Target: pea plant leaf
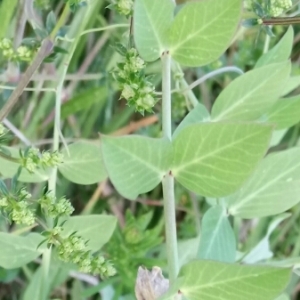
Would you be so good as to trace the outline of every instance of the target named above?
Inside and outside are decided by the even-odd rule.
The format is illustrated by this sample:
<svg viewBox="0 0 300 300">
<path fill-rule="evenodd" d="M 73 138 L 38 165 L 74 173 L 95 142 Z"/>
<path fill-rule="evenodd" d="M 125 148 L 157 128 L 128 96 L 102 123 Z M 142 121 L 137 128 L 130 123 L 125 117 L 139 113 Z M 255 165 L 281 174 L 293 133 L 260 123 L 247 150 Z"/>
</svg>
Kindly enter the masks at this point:
<svg viewBox="0 0 300 300">
<path fill-rule="evenodd" d="M 167 33 L 173 19 L 175 6 L 173 0 L 151 0 L 153 1 L 145 0 L 135 0 L 133 21 L 135 44 L 142 58 L 146 61 L 153 61 L 159 58 L 164 50 L 166 49 L 165 44 L 167 40 Z"/>
<path fill-rule="evenodd" d="M 172 172 L 178 182 L 190 190 L 198 194 L 208 197 L 222 197 L 230 194 L 238 189 L 252 172 L 258 162 L 266 152 L 272 131 L 272 126 L 252 123 L 223 123 L 207 123 L 191 125 L 183 129 L 173 141 L 173 146 L 174 154 Z"/>
<path fill-rule="evenodd" d="M 65 236 L 68 236 L 74 232 L 75 232 L 83 238 L 88 241 L 87 247 L 94 252 L 99 250 L 104 244 L 108 242 L 114 231 L 117 223 L 116 217 L 108 215 L 88 215 L 86 216 L 72 216 L 64 223 L 63 227 L 64 229 L 62 234 Z"/>
<path fill-rule="evenodd" d="M 231 214 L 243 218 L 251 218 L 267 216 L 278 214 L 284 212 L 295 205 L 300 201 L 300 148 L 292 148 L 292 149 L 269 155 L 264 159 L 260 163 L 251 176 L 237 192 L 226 199 L 230 215 Z"/>
<path fill-rule="evenodd" d="M 7 269 L 12 269 L 21 267 L 32 261 L 42 254 L 45 249 L 45 244 L 38 247 L 40 243 L 44 240 L 44 237 L 39 234 L 35 233 L 30 233 L 26 236 L 19 236 L 12 234 L 4 232 L 0 232 L 0 266 Z"/>
<path fill-rule="evenodd" d="M 200 244 L 197 257 L 200 259 L 205 259 L 231 263 L 235 262 L 236 250 L 236 242 L 234 233 L 229 221 L 226 211 L 223 207 L 217 205 L 210 208 L 204 215 L 202 220 L 201 231 L 201 235 Z"/>
<path fill-rule="evenodd" d="M 287 98 L 280 99 L 271 107 L 269 111 L 266 115 L 266 121 L 270 123 L 274 123 L 276 126 L 276 130 L 278 130 L 288 128 L 296 124 L 300 121 L 300 97 L 298 94 L 298 96 Z"/>
<path fill-rule="evenodd" d="M 79 142 L 69 145 L 68 149 L 65 149 L 61 152 L 64 156 L 64 160 L 63 164 L 59 165 L 59 170 L 63 176 L 72 182 L 79 184 L 91 184 L 99 182 L 104 180 L 107 176 L 106 170 L 103 164 L 102 158 L 99 154 L 100 150 L 100 146 L 89 142 L 81 141 Z"/>
<path fill-rule="evenodd" d="M 198 103 L 198 105 L 189 112 L 178 126 L 173 134 L 173 139 L 177 136 L 182 129 L 189 125 L 198 123 L 203 122 L 207 122 L 210 120 L 210 116 L 209 113 L 204 105 L 200 103 Z"/>
<path fill-rule="evenodd" d="M 292 76 L 294 77 L 290 77 L 287 81 L 285 86 L 281 94 L 281 96 L 284 96 L 288 94 L 298 87 L 300 84 L 300 76 Z"/>
<path fill-rule="evenodd" d="M 260 57 L 255 66 L 256 68 L 269 64 L 282 62 L 287 60 L 290 56 L 292 51 L 294 35 L 293 27 L 291 26 L 290 26 L 285 34 L 279 42 L 269 51 Z"/>
<path fill-rule="evenodd" d="M 282 63 L 269 65 L 256 69 L 250 71 L 237 78 L 228 85 L 221 93 L 216 100 L 212 110 L 212 118 L 214 121 L 225 120 L 232 120 L 245 121 L 256 120 L 262 116 L 276 101 L 280 96 L 290 73 L 290 62 L 284 62 Z"/>
<path fill-rule="evenodd" d="M 102 152 L 105 165 L 111 181 L 120 194 L 127 198 L 132 200 L 136 198 L 139 194 L 147 192 L 151 190 L 160 183 L 163 177 L 169 169 L 171 165 L 172 155 L 172 151 L 171 142 L 165 139 L 156 139 L 139 136 L 132 136 L 116 137 L 102 136 Z"/>
<path fill-rule="evenodd" d="M 178 62 L 187 66 L 198 66 L 207 64 L 219 58 L 229 45 L 237 28 L 241 13 L 241 7 L 242 1 L 238 0 L 205 0 L 186 3 L 176 16 L 171 26 L 169 34 L 169 49 L 172 57 Z"/>
<path fill-rule="evenodd" d="M 246 300 L 253 299 L 254 294 L 256 300 L 273 300 L 281 293 L 288 283 L 291 275 L 291 270 L 287 268 L 280 268 L 261 266 L 252 266 L 232 264 L 223 263 L 211 261 L 194 260 L 184 266 L 180 271 L 179 277 L 165 297 L 162 299 L 173 299 L 172 296 L 177 294 L 178 290 L 186 299 L 193 300 L 209 300 L 213 299 L 232 300 Z"/>
</svg>

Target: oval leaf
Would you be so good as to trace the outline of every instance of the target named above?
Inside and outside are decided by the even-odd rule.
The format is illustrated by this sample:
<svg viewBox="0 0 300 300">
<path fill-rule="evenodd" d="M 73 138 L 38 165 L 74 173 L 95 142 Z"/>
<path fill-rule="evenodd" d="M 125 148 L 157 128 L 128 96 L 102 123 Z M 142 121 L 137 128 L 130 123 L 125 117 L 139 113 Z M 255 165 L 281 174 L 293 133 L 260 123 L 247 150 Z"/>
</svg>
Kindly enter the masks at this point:
<svg viewBox="0 0 300 300">
<path fill-rule="evenodd" d="M 134 37 L 136 46 L 142 58 L 147 61 L 153 61 L 159 58 L 165 49 L 165 44 L 167 35 L 167 31 L 169 28 L 173 19 L 175 6 L 173 0 L 163 0 L 165 1 L 157 0 L 135 0 L 133 23 L 134 29 Z"/>
<path fill-rule="evenodd" d="M 249 123 L 207 123 L 201 124 L 191 125 L 182 130 L 174 141 L 174 164 L 172 173 L 179 182 L 184 186 L 194 192 L 209 197 L 222 197 L 235 191 L 244 182 L 254 169 L 267 150 L 272 130 L 271 126 Z"/>
<path fill-rule="evenodd" d="M 198 258 L 203 259 L 219 261 L 224 262 L 235 262 L 236 250 L 236 242 L 234 233 L 229 221 L 226 211 L 220 206 L 214 206 L 207 211 L 204 215 L 202 220 L 200 246 L 198 252 Z"/>
<path fill-rule="evenodd" d="M 129 199 L 133 200 L 140 194 L 150 191 L 160 183 L 163 177 L 170 168 L 172 156 L 172 149 L 171 144 L 168 140 L 162 139 L 156 139 L 139 136 L 111 137 L 106 136 L 102 136 L 102 151 L 105 164 L 110 179 L 120 194 Z"/>
<path fill-rule="evenodd" d="M 294 148 L 289 150 L 274 154 L 268 155 L 259 165 L 251 176 L 238 191 L 227 199 L 230 214 L 244 218 L 253 218 L 273 215 L 281 213 L 292 207 L 300 201 L 300 148 Z"/>
<path fill-rule="evenodd" d="M 275 102 L 280 96 L 290 73 L 290 62 L 286 62 L 282 63 L 269 65 L 247 72 L 230 83 L 221 93 L 218 97 L 212 109 L 212 118 L 214 121 L 223 120 L 237 120 L 239 121 L 256 120 L 262 116 Z"/>
<path fill-rule="evenodd" d="M 0 232 L 0 266 L 7 269 L 12 269 L 21 267 L 32 261 L 41 255 L 41 254 L 45 248 L 45 245 L 38 245 L 45 239 L 39 234 L 35 233 L 31 233 L 26 236 L 18 236 L 10 233 Z"/>
<path fill-rule="evenodd" d="M 103 180 L 107 177 L 107 174 L 101 158 L 100 146 L 87 142 L 82 141 L 70 145 L 68 148 L 69 152 L 65 149 L 62 152 L 64 156 L 64 163 L 59 166 L 59 170 L 63 176 L 72 182 L 79 184 L 91 184 L 99 182 Z"/>
<path fill-rule="evenodd" d="M 181 269 L 178 280 L 171 287 L 174 296 L 179 289 L 183 296 L 190 300 L 209 300 L 213 299 L 232 300 L 247 300 L 251 299 L 260 300 L 273 300 L 281 293 L 288 283 L 290 278 L 291 273 L 291 269 L 260 266 L 249 266 L 233 264 L 228 264 L 210 261 L 192 261 Z M 168 292 L 168 297 L 169 296 L 172 292 Z"/>
<path fill-rule="evenodd" d="M 114 216 L 104 215 L 89 215 L 87 216 L 77 216 L 71 217 L 65 222 L 63 226 L 64 230 L 63 232 L 63 236 L 68 236 L 72 233 L 75 232 L 84 239 L 88 241 L 87 247 L 94 252 L 99 250 L 104 244 L 108 242 L 114 231 L 116 226 L 117 220 Z"/>
<path fill-rule="evenodd" d="M 274 123 L 276 125 L 276 129 L 278 130 L 288 128 L 296 124 L 300 121 L 300 97 L 299 95 L 294 97 L 288 98 L 280 99 L 273 105 L 269 111 L 266 116 L 266 121 L 270 123 Z"/>
<path fill-rule="evenodd" d="M 176 16 L 170 30 L 169 36 L 170 52 L 172 57 L 178 62 L 187 66 L 198 66 L 207 64 L 219 58 L 229 45 L 237 28 L 241 13 L 241 0 L 205 0 L 187 3 L 179 12 Z"/>
</svg>

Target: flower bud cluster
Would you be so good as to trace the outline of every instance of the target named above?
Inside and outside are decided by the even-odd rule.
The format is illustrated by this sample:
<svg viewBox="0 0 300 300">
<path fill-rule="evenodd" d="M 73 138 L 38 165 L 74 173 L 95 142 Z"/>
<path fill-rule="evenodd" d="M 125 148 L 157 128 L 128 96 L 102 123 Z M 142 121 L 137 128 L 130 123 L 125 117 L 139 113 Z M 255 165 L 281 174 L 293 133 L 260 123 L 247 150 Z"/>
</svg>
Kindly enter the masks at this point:
<svg viewBox="0 0 300 300">
<path fill-rule="evenodd" d="M 157 101 L 154 91 L 155 89 L 152 83 L 148 81 L 144 74 L 145 64 L 143 60 L 139 57 L 136 49 L 132 48 L 126 52 L 124 62 L 118 64 L 116 69 L 113 73 L 114 76 L 119 83 L 122 90 L 121 97 L 122 98 L 126 99 L 129 106 L 135 106 L 136 111 L 141 112 L 139 113 L 144 114 L 144 111 L 152 112 L 152 108 L 153 108 Z"/>
<path fill-rule="evenodd" d="M 35 148 L 30 148 L 23 152 L 20 152 L 20 165 L 25 168 L 28 172 L 32 173 L 36 171 L 36 169 L 40 168 L 53 167 L 57 166 L 63 162 L 63 155 L 57 151 L 53 152 L 45 151 L 41 153 L 40 153 L 39 149 Z"/>
<path fill-rule="evenodd" d="M 29 201 L 27 200 L 31 198 L 31 194 L 27 192 L 24 188 L 19 190 L 14 194 L 5 194 L 0 193 L 0 209 L 9 219 L 17 224 L 32 225 L 35 221 L 35 214 L 34 210 L 30 206 Z"/>
<path fill-rule="evenodd" d="M 108 6 L 115 10 L 121 15 L 123 15 L 127 17 L 132 16 L 133 12 L 133 0 L 112 0 L 112 4 Z"/>
<path fill-rule="evenodd" d="M 293 5 L 292 0 L 272 0 L 270 1 L 270 5 L 269 12 L 270 16 L 275 17 L 276 17 L 282 14 L 286 11 L 289 10 L 292 6 Z"/>
<path fill-rule="evenodd" d="M 74 233 L 64 239 L 61 235 L 63 228 L 58 226 L 47 232 L 48 245 L 51 244 L 55 245 L 60 259 L 65 262 L 72 263 L 76 264 L 82 272 L 88 273 L 92 273 L 94 275 L 99 275 L 104 278 L 110 277 L 115 275 L 116 271 L 112 264 L 102 256 L 93 255 L 87 246 L 87 242 L 80 236 Z"/>
<path fill-rule="evenodd" d="M 26 62 L 31 62 L 35 54 L 34 50 L 28 47 L 23 45 L 19 46 L 16 50 L 13 47 L 12 41 L 9 39 L 5 38 L 0 41 L 0 49 L 4 58 L 8 59 L 6 60 L 21 62 L 21 61 Z"/>
<path fill-rule="evenodd" d="M 47 216 L 54 218 L 65 216 L 69 216 L 73 213 L 74 209 L 72 205 L 69 200 L 67 200 L 64 196 L 59 199 L 56 198 L 54 194 L 50 191 L 41 197 L 38 201 L 38 202 L 41 206 L 41 207 Z"/>
</svg>

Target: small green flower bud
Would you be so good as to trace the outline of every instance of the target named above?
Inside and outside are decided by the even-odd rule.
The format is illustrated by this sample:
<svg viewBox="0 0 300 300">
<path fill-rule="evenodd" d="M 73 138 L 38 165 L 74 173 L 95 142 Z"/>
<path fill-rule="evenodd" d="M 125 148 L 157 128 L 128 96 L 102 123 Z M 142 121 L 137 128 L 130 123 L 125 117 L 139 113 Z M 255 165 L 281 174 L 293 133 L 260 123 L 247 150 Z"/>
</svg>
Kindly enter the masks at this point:
<svg viewBox="0 0 300 300">
<path fill-rule="evenodd" d="M 116 270 L 113 266 L 109 264 L 107 267 L 107 268 L 106 272 L 108 277 L 110 277 L 116 275 L 117 271 Z"/>
<path fill-rule="evenodd" d="M 127 16 L 131 15 L 133 10 L 133 1 L 131 0 L 119 0 L 117 3 L 117 9 L 120 14 Z"/>
<path fill-rule="evenodd" d="M 8 202 L 8 198 L 7 197 L 4 197 L 0 198 L 0 207 L 7 207 L 9 203 Z"/>
<path fill-rule="evenodd" d="M 124 84 L 122 94 L 121 92 L 121 97 L 123 97 L 127 100 L 134 97 L 135 96 L 135 92 L 133 88 L 129 85 L 128 84 Z"/>
<path fill-rule="evenodd" d="M 6 49 L 11 49 L 12 47 L 12 41 L 6 38 L 4 38 L 0 43 L 0 49 L 4 49 L 8 50 Z"/>
<path fill-rule="evenodd" d="M 25 188 L 22 188 L 19 192 L 19 194 L 20 198 L 25 199 L 29 199 L 33 196 L 31 194 L 27 192 Z"/>
<path fill-rule="evenodd" d="M 149 94 L 143 97 L 144 98 L 139 98 L 136 102 L 137 106 L 145 110 L 150 110 L 155 104 L 156 103 L 154 98 L 150 95 Z"/>
</svg>

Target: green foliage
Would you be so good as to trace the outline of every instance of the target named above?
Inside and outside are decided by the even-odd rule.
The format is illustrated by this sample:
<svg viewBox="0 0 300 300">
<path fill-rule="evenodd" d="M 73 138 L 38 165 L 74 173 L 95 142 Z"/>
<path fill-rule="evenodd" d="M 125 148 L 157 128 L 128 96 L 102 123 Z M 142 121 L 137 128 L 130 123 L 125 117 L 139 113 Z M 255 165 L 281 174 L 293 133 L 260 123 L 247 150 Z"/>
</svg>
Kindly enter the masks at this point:
<svg viewBox="0 0 300 300">
<path fill-rule="evenodd" d="M 228 206 L 230 214 L 246 218 L 267 216 L 281 213 L 289 209 L 300 201 L 299 187 L 300 170 L 298 166 L 299 162 L 298 158 L 300 149 L 296 147 L 289 150 L 278 153 L 270 154 L 261 162 L 252 175 L 238 191 L 227 199 Z"/>
<path fill-rule="evenodd" d="M 99 145 L 83 141 L 81 141 L 76 143 L 72 144 L 62 151 L 62 153 L 64 156 L 64 162 L 59 166 L 59 170 L 65 178 L 73 182 L 80 184 L 90 184 L 98 182 L 104 180 L 107 176 L 103 163 L 101 156 L 99 154 L 100 149 Z"/>
<path fill-rule="evenodd" d="M 191 66 L 199 66 L 207 64 L 216 60 L 227 48 L 237 28 L 241 13 L 241 0 L 231 0 L 215 1 L 207 0 L 198 2 L 191 2 L 185 5 L 176 16 L 171 26 L 169 36 L 169 46 L 172 57 L 178 62 L 184 65 Z"/>
<path fill-rule="evenodd" d="M 214 206 L 207 211 L 203 217 L 201 226 L 202 230 L 199 249 L 197 255 L 199 259 L 213 260 L 218 261 L 231 263 L 235 262 L 236 250 L 236 242 L 233 230 L 231 226 L 225 211 L 221 206 Z"/>
<path fill-rule="evenodd" d="M 212 119 L 215 121 L 225 120 L 248 121 L 246 120 L 253 121 L 259 119 L 275 102 L 281 94 L 290 73 L 290 63 L 286 62 L 271 64 L 248 72 L 235 80 L 223 90 L 216 100 L 212 110 Z"/>
<path fill-rule="evenodd" d="M 151 258 L 150 252 L 162 243 L 163 239 L 161 235 L 163 228 L 162 223 L 156 224 L 158 225 L 150 229 L 149 225 L 153 217 L 153 212 L 146 213 L 135 218 L 129 210 L 127 210 L 125 215 L 126 219 L 126 224 L 122 229 L 118 228 L 107 245 L 107 250 L 116 268 L 122 279 L 122 287 L 126 290 L 130 290 L 133 281 L 135 281 L 137 269 L 141 264 L 149 268 L 153 265 L 161 264 L 160 260 Z"/>
<path fill-rule="evenodd" d="M 103 136 L 101 138 L 102 143 L 101 148 L 104 161 L 109 177 L 117 190 L 124 196 L 129 199 L 134 200 L 140 194 L 150 191 L 160 183 L 164 175 L 168 170 L 171 164 L 172 155 L 171 143 L 164 139 L 153 139 L 140 136 L 114 137 Z"/>
<path fill-rule="evenodd" d="M 176 292 L 173 291 L 173 296 L 179 290 L 186 297 L 191 300 L 218 298 L 226 300 L 236 300 L 234 299 L 244 300 L 251 299 L 255 294 L 255 298 L 259 300 L 272 300 L 281 293 L 290 277 L 290 270 L 283 268 L 277 268 L 261 266 L 246 266 L 207 261 L 192 261 L 182 268 L 178 279 L 173 288 Z M 165 297 L 164 299 L 173 299 Z"/>
<path fill-rule="evenodd" d="M 169 29 L 173 19 L 174 7 L 173 1 L 169 0 L 165 1 L 155 0 L 151 1 L 143 0 L 135 1 L 133 23 L 134 21 L 134 37 L 136 46 L 142 58 L 146 61 L 153 61 L 158 59 L 166 48 L 167 39 L 169 34 Z"/>
<path fill-rule="evenodd" d="M 290 56 L 292 51 L 293 41 L 294 36 L 293 29 L 292 27 L 289 27 L 287 31 L 283 37 L 278 43 L 278 44 L 269 51 L 260 57 L 255 66 L 256 68 L 259 67 L 270 64 L 274 63 L 283 62 L 287 60 Z"/>
<path fill-rule="evenodd" d="M 35 259 L 40 256 L 43 252 L 44 246 L 38 247 L 38 246 L 44 238 L 39 234 L 35 233 L 31 233 L 26 236 L 19 236 L 3 232 L 0 232 L 0 244 L 1 248 L 0 259 L 0 266 L 8 269 L 19 268 Z"/>
<path fill-rule="evenodd" d="M 300 13 L 289 1 L 275 0 L 257 1 L 227 0 L 180 1 L 164 0 L 112 0 L 109 5 L 103 0 L 88 0 L 26 1 L 20 6 L 13 0 L 10 6 L 5 0 L 0 3 L 0 17 L 3 21 L 0 33 L 1 94 L 0 101 L 0 163 L 0 299 L 3 293 L 6 299 L 96 299 L 111 300 L 132 299 L 135 281 L 138 300 L 151 297 L 170 287 L 162 299 L 174 300 L 179 292 L 184 300 L 229 299 L 285 299 L 297 291 L 298 280 L 290 271 L 299 272 L 300 243 L 298 236 L 300 191 L 299 138 L 300 104 L 298 92 L 300 79 L 297 61 L 299 28 L 276 26 L 271 22 L 286 24 L 299 19 L 289 17 Z M 153 270 L 141 279 L 141 265 Z M 53 50 L 43 48 L 45 38 L 49 41 Z M 24 30 L 24 10 L 30 26 Z M 242 23 L 250 26 L 251 30 L 239 27 Z"/>
<path fill-rule="evenodd" d="M 172 169 L 172 173 L 178 181 L 187 188 L 204 196 L 215 197 L 222 197 L 233 192 L 242 184 L 255 168 L 256 165 L 265 153 L 268 145 L 272 128 L 266 125 L 261 125 L 253 123 L 205 123 L 188 126 L 180 132 L 174 141 L 174 160 Z"/>
</svg>

